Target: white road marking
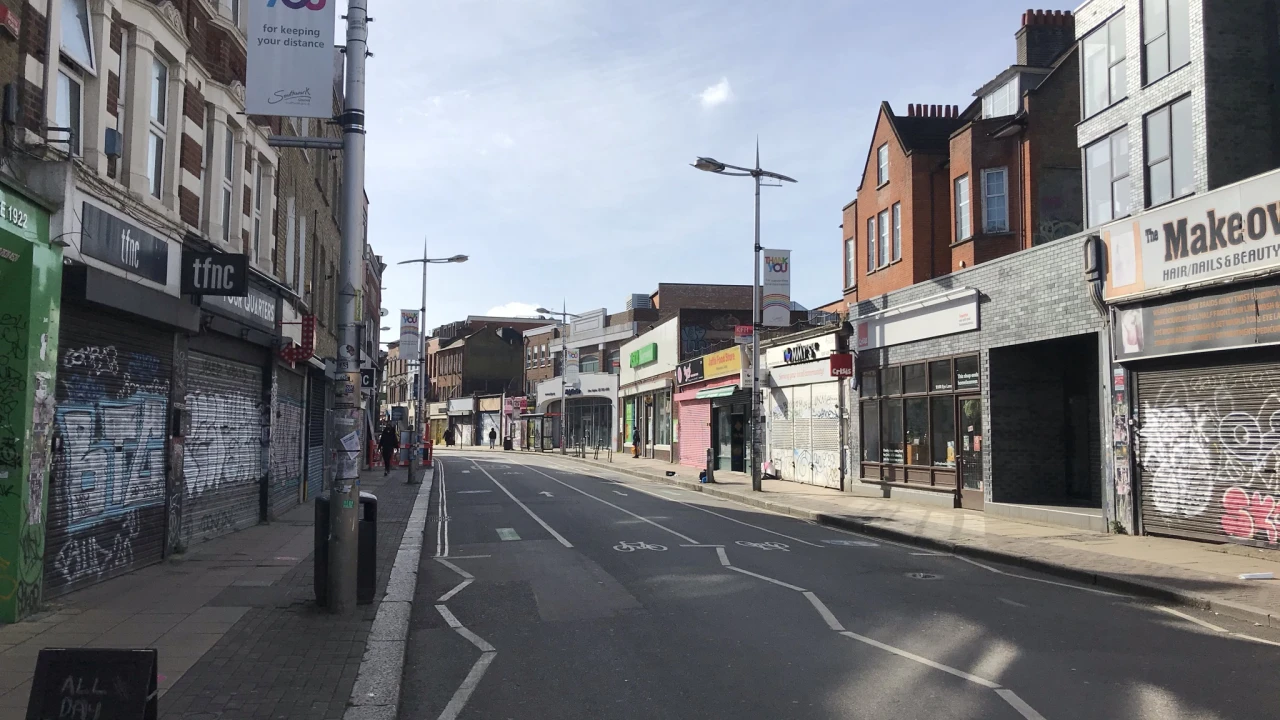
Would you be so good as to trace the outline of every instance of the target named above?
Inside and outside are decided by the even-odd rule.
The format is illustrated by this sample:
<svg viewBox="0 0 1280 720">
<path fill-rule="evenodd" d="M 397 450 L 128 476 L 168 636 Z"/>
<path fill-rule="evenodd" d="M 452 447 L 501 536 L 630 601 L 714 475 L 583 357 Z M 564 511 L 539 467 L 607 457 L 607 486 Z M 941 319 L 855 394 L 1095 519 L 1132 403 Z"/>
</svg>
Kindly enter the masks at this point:
<svg viewBox="0 0 1280 720">
<path fill-rule="evenodd" d="M 725 545 L 713 544 L 683 544 L 679 547 L 688 548 L 723 548 Z"/>
<path fill-rule="evenodd" d="M 1022 603 L 1018 602 L 1002 597 L 998 597 L 997 600 L 1006 604 L 1017 607 L 1023 608 L 1027 608 L 1028 606 Z"/>
<path fill-rule="evenodd" d="M 961 555 L 954 555 L 955 558 L 993 573 L 1009 577 L 1031 581 L 1087 592 L 1104 596 L 1121 598 L 1125 596 L 1119 594 L 1073 584 L 1065 583 L 1007 572 L 978 562 Z"/>
<path fill-rule="evenodd" d="M 1236 633 L 1232 633 L 1233 636 L 1244 640 L 1273 646 L 1280 647 L 1280 642 L 1276 642 L 1248 635 Z"/>
<path fill-rule="evenodd" d="M 483 490 L 469 490 L 457 491 L 457 494 L 479 494 L 490 493 L 490 490 L 485 489 Z"/>
<path fill-rule="evenodd" d="M 497 528 L 496 531 L 501 541 L 513 541 L 520 540 L 520 537 L 516 531 L 512 528 Z"/>
<path fill-rule="evenodd" d="M 667 550 L 666 546 L 654 544 L 649 544 L 643 541 L 633 542 L 623 541 L 612 547 L 616 551 L 628 553 L 638 550 L 649 550 L 663 552 Z"/>
<path fill-rule="evenodd" d="M 628 496 L 628 494 L 615 490 L 613 492 L 618 495 L 623 496 Z"/>
<path fill-rule="evenodd" d="M 716 547 L 717 553 L 722 566 L 729 567 L 730 563 L 725 550 L 723 547 Z"/>
<path fill-rule="evenodd" d="M 990 689 L 996 689 L 1000 687 L 997 683 L 987 680 L 895 647 L 885 644 L 864 636 L 846 630 L 841 633 L 842 635 L 913 661 L 953 675 Z"/>
<path fill-rule="evenodd" d="M 949 555 L 944 553 L 924 552 L 913 552 L 909 554 L 913 556 L 932 557 L 948 557 Z"/>
<path fill-rule="evenodd" d="M 474 579 L 473 575 L 454 564 L 448 560 L 438 557 L 434 559 L 439 563 L 449 568 L 465 579 Z"/>
<path fill-rule="evenodd" d="M 448 625 L 455 630 L 461 626 L 460 622 L 445 605 L 436 605 L 436 609 Z"/>
<path fill-rule="evenodd" d="M 439 720 L 456 720 L 464 708 L 467 702 L 495 657 L 497 652 L 482 654 L 455 693 L 446 707 L 439 716 Z"/>
<path fill-rule="evenodd" d="M 446 488 L 445 465 L 443 459 L 441 462 L 439 483 L 440 495 L 438 506 L 437 531 L 437 557 L 443 557 L 448 555 L 449 547 L 447 496 Z"/>
<path fill-rule="evenodd" d="M 1185 620 L 1215 632 L 1222 633 L 1229 633 L 1226 629 L 1215 625 L 1190 615 L 1165 606 L 1156 606 L 1156 609 Z"/>
<path fill-rule="evenodd" d="M 864 540 L 824 540 L 824 544 L 846 547 L 877 547 L 880 545 L 875 542 Z"/>
<path fill-rule="evenodd" d="M 697 544 L 696 540 L 643 516 L 637 514 L 601 498 L 595 496 L 560 480 L 532 466 L 525 465 L 523 466 L 589 498 L 593 499 L 640 520 L 650 524 L 682 539 L 691 544 Z"/>
<path fill-rule="evenodd" d="M 845 628 L 821 600 L 813 593 L 805 590 L 802 594 L 806 597 L 823 618 L 831 629 L 840 632 L 844 632 Z"/>
<path fill-rule="evenodd" d="M 474 579 L 465 579 L 458 585 L 439 598 L 437 602 L 444 603 L 451 599 L 461 591 L 474 582 Z"/>
<path fill-rule="evenodd" d="M 736 545 L 744 547 L 748 547 L 755 548 L 766 551 L 770 551 L 777 550 L 785 552 L 789 552 L 788 546 L 783 543 L 771 541 L 762 542 L 742 541 L 737 541 Z"/>
<path fill-rule="evenodd" d="M 1013 691 L 1005 688 L 999 688 L 994 691 L 1027 720 L 1045 720 L 1044 716 L 1040 714 L 1032 708 Z"/>
<path fill-rule="evenodd" d="M 485 474 L 488 476 L 491 481 L 528 514 L 541 526 L 560 542 L 565 547 L 572 549 L 573 545 L 544 521 L 517 498 L 490 473 L 473 460 L 473 464 Z"/>
<path fill-rule="evenodd" d="M 537 494 L 548 497 L 554 497 L 552 493 L 547 491 L 543 491 Z"/>
<path fill-rule="evenodd" d="M 476 559 L 489 558 L 492 556 L 487 554 L 481 555 L 472 555 L 454 556 L 450 556 L 450 560 L 467 559 Z"/>
<path fill-rule="evenodd" d="M 803 588 L 778 580 L 762 575 L 734 566 L 728 566 L 731 570 L 760 579 L 785 588 L 802 593 L 807 591 Z"/>
<path fill-rule="evenodd" d="M 471 471 L 466 469 L 464 469 L 460 471 L 463 474 L 470 474 Z"/>
</svg>

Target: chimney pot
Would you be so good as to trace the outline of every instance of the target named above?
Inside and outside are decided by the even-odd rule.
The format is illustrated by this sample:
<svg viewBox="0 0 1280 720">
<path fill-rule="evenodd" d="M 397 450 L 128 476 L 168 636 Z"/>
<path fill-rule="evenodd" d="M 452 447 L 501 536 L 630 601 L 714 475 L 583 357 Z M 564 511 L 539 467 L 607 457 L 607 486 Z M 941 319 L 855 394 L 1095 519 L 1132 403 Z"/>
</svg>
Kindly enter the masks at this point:
<svg viewBox="0 0 1280 720">
<path fill-rule="evenodd" d="M 908 117 L 914 117 L 915 113 L 914 106 L 914 104 L 909 104 L 908 107 Z"/>
</svg>

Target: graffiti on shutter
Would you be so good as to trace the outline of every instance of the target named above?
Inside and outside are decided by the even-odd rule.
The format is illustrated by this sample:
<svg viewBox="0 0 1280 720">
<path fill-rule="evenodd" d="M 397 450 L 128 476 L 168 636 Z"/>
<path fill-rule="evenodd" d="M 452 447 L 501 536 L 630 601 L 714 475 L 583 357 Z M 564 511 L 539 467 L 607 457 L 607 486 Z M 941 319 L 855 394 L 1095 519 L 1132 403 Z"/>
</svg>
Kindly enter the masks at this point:
<svg viewBox="0 0 1280 720">
<path fill-rule="evenodd" d="M 302 468 L 302 435 L 304 428 L 303 378 L 278 367 L 276 373 L 275 395 L 273 402 L 270 453 L 270 500 L 272 518 L 278 517 L 299 503 Z"/>
<path fill-rule="evenodd" d="M 45 569 L 47 594 L 55 595 L 162 559 L 165 518 L 165 462 L 170 364 L 173 336 L 144 330 L 70 306 L 64 309 L 57 386 L 58 407 L 54 414 L 55 440 L 50 490 Z"/>
<path fill-rule="evenodd" d="M 815 484 L 831 488 L 840 488 L 840 427 L 839 388 L 838 383 L 823 383 L 810 385 L 812 413 L 811 421 L 812 477 Z"/>
</svg>

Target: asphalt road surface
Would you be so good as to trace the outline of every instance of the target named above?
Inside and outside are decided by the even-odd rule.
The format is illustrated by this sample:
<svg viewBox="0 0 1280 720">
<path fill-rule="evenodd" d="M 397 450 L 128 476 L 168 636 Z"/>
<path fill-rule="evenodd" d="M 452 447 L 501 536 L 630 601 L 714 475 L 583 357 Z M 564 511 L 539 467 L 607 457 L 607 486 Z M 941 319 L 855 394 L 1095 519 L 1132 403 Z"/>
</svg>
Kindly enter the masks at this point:
<svg viewBox="0 0 1280 720">
<path fill-rule="evenodd" d="M 1023 571 L 846 533 L 628 476 L 596 471 L 549 455 L 442 452 L 411 625 L 400 720 L 435 719 L 788 718 L 1207 719 L 1280 717 L 1280 633 L 1206 612 L 1169 608 Z"/>
</svg>

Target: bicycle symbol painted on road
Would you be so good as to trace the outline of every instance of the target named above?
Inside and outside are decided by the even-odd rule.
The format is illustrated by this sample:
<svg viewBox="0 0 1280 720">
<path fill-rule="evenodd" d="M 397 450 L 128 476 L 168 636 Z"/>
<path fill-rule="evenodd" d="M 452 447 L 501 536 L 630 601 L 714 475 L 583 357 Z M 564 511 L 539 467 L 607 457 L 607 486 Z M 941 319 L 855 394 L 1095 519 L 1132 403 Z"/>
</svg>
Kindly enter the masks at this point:
<svg viewBox="0 0 1280 720">
<path fill-rule="evenodd" d="M 789 552 L 789 546 L 783 543 L 777 542 L 761 542 L 737 541 L 736 544 L 740 546 L 747 547 L 756 548 L 767 551 L 780 550 L 778 551 Z"/>
<path fill-rule="evenodd" d="M 667 550 L 666 546 L 654 544 L 649 544 L 643 541 L 637 542 L 630 542 L 624 541 L 612 547 L 616 551 L 630 553 L 639 550 L 648 550 L 662 552 Z"/>
</svg>

